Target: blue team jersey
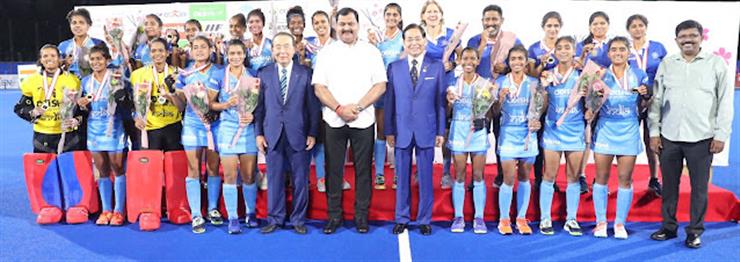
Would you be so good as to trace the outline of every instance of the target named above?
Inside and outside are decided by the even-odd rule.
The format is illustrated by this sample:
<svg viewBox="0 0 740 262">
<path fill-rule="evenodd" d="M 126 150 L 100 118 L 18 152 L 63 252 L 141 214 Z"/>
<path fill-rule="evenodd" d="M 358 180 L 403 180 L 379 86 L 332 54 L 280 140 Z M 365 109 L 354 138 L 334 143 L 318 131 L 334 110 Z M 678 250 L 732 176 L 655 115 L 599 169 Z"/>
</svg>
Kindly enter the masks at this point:
<svg viewBox="0 0 740 262">
<path fill-rule="evenodd" d="M 89 150 L 94 152 L 103 151 L 121 151 L 127 145 L 124 138 L 123 123 L 120 111 L 117 107 L 117 112 L 111 116 L 107 113 L 109 108 L 108 99 L 110 95 L 110 88 L 109 79 L 103 86 L 101 91 L 101 83 L 94 79 L 92 74 L 83 78 L 81 83 L 83 94 L 100 95 L 88 104 L 89 115 L 87 125 L 87 146 Z M 109 137 L 107 133 L 110 119 L 113 118 L 113 124 L 111 128 L 111 134 Z"/>
<path fill-rule="evenodd" d="M 73 38 L 63 41 L 58 45 L 58 49 L 61 55 L 61 58 L 64 59 L 69 56 L 74 54 L 78 54 L 81 52 L 81 48 L 76 45 Z M 69 71 L 74 74 L 80 79 L 86 76 L 93 71 L 86 72 L 82 72 L 79 65 L 80 61 L 79 62 L 80 57 L 74 57 L 72 64 L 69 65 Z M 84 48 L 87 49 L 89 55 L 89 49 L 104 42 L 100 39 L 88 37 L 83 43 Z M 81 57 L 84 59 L 88 59 L 89 58 Z"/>
<path fill-rule="evenodd" d="M 478 74 L 486 78 L 492 78 L 491 61 L 491 53 L 494 47 L 494 45 L 490 43 L 487 43 L 481 55 L 480 63 L 476 70 Z M 480 44 L 481 39 L 481 35 L 479 34 L 469 39 L 468 44 L 467 42 L 467 47 L 471 47 L 477 50 Z M 515 45 L 522 45 L 522 42 L 517 37 Z"/>
<path fill-rule="evenodd" d="M 384 64 L 387 69 L 389 64 L 400 59 L 402 53 L 404 49 L 402 34 L 400 30 L 397 30 L 395 35 L 391 38 L 386 38 L 381 41 L 377 46 L 380 51 L 382 55 Z"/>
<path fill-rule="evenodd" d="M 555 151 L 581 151 L 585 150 L 585 139 L 584 135 L 585 129 L 583 105 L 580 100 L 577 103 L 566 115 L 562 124 L 557 127 L 557 121 L 565 114 L 570 96 L 576 85 L 579 75 L 578 70 L 572 70 L 570 74 L 560 75 L 557 71 L 556 67 L 550 72 L 554 74 L 558 81 L 546 87 L 548 102 L 546 116 L 543 126 L 544 130 L 541 144 L 544 149 Z"/>
<path fill-rule="evenodd" d="M 597 64 L 603 67 L 607 67 L 612 64 L 607 55 L 608 51 L 607 44 L 610 39 L 606 39 L 606 40 L 600 43 L 596 43 L 594 49 L 586 56 L 586 60 L 584 63 L 590 60 L 594 61 Z M 580 57 L 581 54 L 585 45 L 589 44 L 582 41 L 576 45 L 576 57 Z"/>
<path fill-rule="evenodd" d="M 233 139 L 236 134 L 239 127 L 239 114 L 234 106 L 220 112 L 220 120 L 218 126 L 217 145 L 221 154 L 231 154 L 254 153 L 257 151 L 253 123 L 248 124 L 242 131 L 236 143 L 232 146 Z M 234 89 L 236 88 L 238 79 L 233 75 L 229 74 L 229 88 L 225 87 L 225 74 L 227 67 L 212 70 L 209 82 L 206 85 L 208 89 L 213 91 L 218 92 L 218 101 L 224 102 L 229 100 Z M 254 77 L 244 68 L 242 74 L 247 77 Z"/>
<path fill-rule="evenodd" d="M 471 85 L 463 81 L 461 90 L 457 90 L 460 94 L 460 98 L 455 101 L 452 105 L 452 116 L 447 147 L 454 152 L 479 152 L 488 150 L 490 143 L 488 139 L 488 133 L 486 128 L 471 133 L 474 118 L 473 113 L 473 101 L 474 91 Z M 482 81 L 489 82 L 487 79 L 481 77 L 474 81 Z M 455 88 L 459 88 L 460 83 L 456 83 Z M 457 80 L 462 82 L 462 77 Z"/>
<path fill-rule="evenodd" d="M 449 44 L 449 42 L 452 38 L 454 30 L 447 27 L 445 33 L 439 35 L 436 39 L 432 40 L 427 37 L 426 52 L 425 56 L 441 61 L 445 50 Z M 455 85 L 456 81 L 456 78 L 454 74 L 454 70 L 451 70 L 445 74 L 445 78 L 448 85 Z M 448 61 L 454 61 L 456 54 L 453 52 Z M 456 48 L 460 46 L 458 45 Z"/>
<path fill-rule="evenodd" d="M 134 60 L 138 61 L 144 66 L 150 65 L 153 62 L 151 56 L 151 52 L 149 47 L 147 43 L 141 43 L 143 44 L 139 44 L 136 48 L 133 56 Z"/>
<path fill-rule="evenodd" d="M 648 41 L 648 44 L 639 50 L 631 49 L 631 54 L 629 58 L 629 62 L 632 67 L 635 67 L 645 71 L 648 77 L 648 82 L 647 86 L 650 91 L 654 83 L 654 79 L 660 64 L 663 59 L 667 54 L 665 47 L 661 43 L 654 41 Z"/>
<path fill-rule="evenodd" d="M 599 116 L 594 135 L 593 151 L 597 153 L 612 155 L 637 155 L 643 151 L 643 144 L 640 137 L 640 130 L 638 117 L 639 103 L 640 99 L 638 94 L 631 90 L 642 85 L 647 85 L 648 78 L 645 72 L 637 68 L 629 66 L 625 76 L 627 79 L 626 86 L 623 87 L 612 71 L 608 69 L 604 76 L 603 80 L 610 90 L 610 94 L 599 112 Z"/>
<path fill-rule="evenodd" d="M 548 49 L 542 41 L 538 41 L 528 47 L 528 57 L 535 61 L 535 66 L 538 66 L 544 62 L 545 64 L 542 70 L 551 70 L 557 66 L 558 61 L 554 54 L 554 49 Z M 546 54 L 551 54 L 548 56 L 551 62 L 545 61 L 541 61 L 541 57 Z"/>
<path fill-rule="evenodd" d="M 500 122 L 501 126 L 498 142 L 498 153 L 501 157 L 514 158 L 524 158 L 538 156 L 537 139 L 537 133 L 531 134 L 525 151 L 525 143 L 528 132 L 529 134 L 528 121 L 528 111 L 531 94 L 530 87 L 535 86 L 539 84 L 537 79 L 526 75 L 519 86 L 512 82 L 509 75 L 502 75 L 495 81 L 500 88 L 508 88 L 511 90 L 517 89 L 519 93 L 515 96 L 508 95 L 501 101 L 502 105 Z"/>
<path fill-rule="evenodd" d="M 305 37 L 306 45 L 306 58 L 310 60 L 311 60 L 311 65 L 313 68 L 316 64 L 316 59 L 318 56 L 319 51 L 325 46 L 329 44 L 334 40 L 330 38 L 322 45 L 320 41 L 319 37 L 315 36 Z"/>
<path fill-rule="evenodd" d="M 247 50 L 248 57 L 249 61 L 249 68 L 251 73 L 255 74 L 263 67 L 273 62 L 272 53 L 271 51 L 272 47 L 272 43 L 271 39 L 264 37 L 261 46 L 254 46 Z"/>
<path fill-rule="evenodd" d="M 199 82 L 207 87 L 208 83 L 209 83 L 212 72 L 220 69 L 217 65 L 211 64 L 205 73 L 200 71 L 194 72 L 186 76 L 184 74 L 180 74 L 177 79 L 175 86 L 178 90 L 184 90 L 185 86 Z M 183 127 L 189 126 L 194 127 L 203 127 L 203 124 L 200 119 L 189 104 L 186 107 L 183 122 Z M 194 70 L 196 66 L 191 66 L 184 71 Z"/>
</svg>

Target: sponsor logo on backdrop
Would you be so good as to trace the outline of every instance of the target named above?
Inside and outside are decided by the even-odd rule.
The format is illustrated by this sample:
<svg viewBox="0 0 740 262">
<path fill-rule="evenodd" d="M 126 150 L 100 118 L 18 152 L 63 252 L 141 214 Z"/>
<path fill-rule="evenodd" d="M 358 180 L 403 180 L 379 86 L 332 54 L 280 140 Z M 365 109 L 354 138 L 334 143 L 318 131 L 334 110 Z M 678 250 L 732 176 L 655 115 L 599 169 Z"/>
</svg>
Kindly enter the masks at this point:
<svg viewBox="0 0 740 262">
<path fill-rule="evenodd" d="M 200 22 L 207 21 L 223 21 L 227 19 L 226 10 L 226 4 L 191 4 L 189 7 L 190 18 L 199 20 Z"/>
</svg>

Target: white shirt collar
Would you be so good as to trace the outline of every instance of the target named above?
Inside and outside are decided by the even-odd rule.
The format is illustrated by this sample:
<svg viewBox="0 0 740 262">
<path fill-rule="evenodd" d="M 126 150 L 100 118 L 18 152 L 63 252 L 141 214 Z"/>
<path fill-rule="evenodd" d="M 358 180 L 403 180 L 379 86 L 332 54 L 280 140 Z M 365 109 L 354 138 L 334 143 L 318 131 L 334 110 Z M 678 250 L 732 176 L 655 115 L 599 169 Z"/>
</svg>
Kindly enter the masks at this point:
<svg viewBox="0 0 740 262">
<path fill-rule="evenodd" d="M 410 70 L 413 66 L 412 61 L 416 60 L 417 62 L 417 71 L 421 66 L 421 65 L 423 62 L 426 51 L 425 51 L 415 58 L 410 56 L 409 54 L 408 58 L 408 62 L 409 68 Z"/>
<path fill-rule="evenodd" d="M 278 63 L 276 63 L 276 64 L 278 71 L 279 75 L 282 74 L 282 71 L 284 68 L 287 69 L 287 74 L 288 78 L 290 77 L 292 70 L 293 65 L 293 61 L 291 60 L 287 66 L 288 67 L 284 67 Z"/>
</svg>

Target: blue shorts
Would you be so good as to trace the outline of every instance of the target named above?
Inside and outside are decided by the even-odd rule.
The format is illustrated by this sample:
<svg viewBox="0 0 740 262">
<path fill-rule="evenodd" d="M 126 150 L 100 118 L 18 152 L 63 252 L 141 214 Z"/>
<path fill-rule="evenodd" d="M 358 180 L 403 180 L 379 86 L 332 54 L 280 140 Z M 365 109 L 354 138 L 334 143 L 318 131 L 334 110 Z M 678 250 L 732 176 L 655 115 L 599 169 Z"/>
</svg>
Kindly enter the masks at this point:
<svg viewBox="0 0 740 262">
<path fill-rule="evenodd" d="M 207 131 L 201 123 L 200 125 L 183 125 L 181 138 L 181 142 L 185 150 L 194 150 L 200 147 L 208 147 Z M 213 141 L 215 149 L 219 148 L 218 147 L 218 142 L 217 138 L 218 130 L 218 124 L 211 125 L 211 132 L 213 137 Z"/>
<path fill-rule="evenodd" d="M 468 153 L 474 156 L 481 156 L 479 155 L 486 156 L 487 154 L 487 150 L 482 150 L 484 151 L 465 152 L 461 151 L 452 151 L 452 155 L 456 155 L 454 156 L 461 155 L 468 154 Z"/>
<path fill-rule="evenodd" d="M 236 155 L 243 154 L 256 155 L 257 153 L 256 138 L 254 132 L 254 126 L 252 124 L 245 126 L 236 142 L 236 144 L 232 146 L 232 142 L 238 130 L 238 123 L 231 121 L 222 121 L 219 124 L 217 139 L 217 147 L 220 155 Z"/>
<path fill-rule="evenodd" d="M 500 158 L 501 162 L 508 161 L 518 161 L 523 162 L 526 164 L 534 164 L 536 159 L 536 157 L 506 157 L 500 156 Z"/>
</svg>

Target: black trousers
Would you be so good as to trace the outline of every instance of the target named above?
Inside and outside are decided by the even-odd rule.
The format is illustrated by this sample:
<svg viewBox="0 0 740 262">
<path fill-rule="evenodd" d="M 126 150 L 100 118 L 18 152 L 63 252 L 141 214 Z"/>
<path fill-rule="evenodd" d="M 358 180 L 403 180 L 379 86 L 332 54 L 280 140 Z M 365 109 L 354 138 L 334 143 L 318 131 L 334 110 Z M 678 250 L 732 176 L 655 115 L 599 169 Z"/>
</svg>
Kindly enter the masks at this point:
<svg viewBox="0 0 740 262">
<path fill-rule="evenodd" d="M 177 122 L 168 125 L 159 129 L 152 130 L 148 130 L 147 133 L 149 145 L 147 149 L 156 150 L 161 150 L 165 152 L 183 150 L 183 147 L 181 143 L 182 122 Z M 139 129 L 136 129 L 135 133 L 139 146 L 141 137 Z M 132 141 L 134 140 L 132 137 Z"/>
<path fill-rule="evenodd" d="M 56 154 L 58 145 L 61 139 L 61 134 L 45 134 L 34 131 L 33 136 L 33 153 L 51 153 Z M 86 142 L 79 129 L 65 133 L 65 139 L 62 151 L 65 152 L 84 150 L 86 149 Z"/>
<path fill-rule="evenodd" d="M 662 227 L 675 232 L 678 226 L 676 216 L 680 180 L 683 167 L 683 160 L 685 159 L 688 167 L 691 187 L 690 222 L 686 230 L 687 233 L 703 234 L 704 228 L 704 218 L 707 208 L 708 187 L 709 173 L 713 157 L 709 150 L 711 139 L 708 139 L 697 142 L 674 142 L 661 137 L 663 148 L 660 156 L 660 166 L 663 180 L 662 213 L 663 220 Z"/>
<path fill-rule="evenodd" d="M 351 128 L 346 125 L 339 128 L 333 128 L 326 124 L 325 129 L 326 140 L 324 141 L 325 149 L 326 175 L 326 191 L 328 215 L 329 219 L 338 220 L 342 220 L 342 199 L 343 189 L 342 189 L 347 142 L 349 141 L 353 156 L 355 173 L 355 201 L 354 206 L 355 210 L 355 221 L 367 222 L 368 212 L 371 196 L 371 168 L 375 135 L 375 124 L 363 129 Z"/>
</svg>

